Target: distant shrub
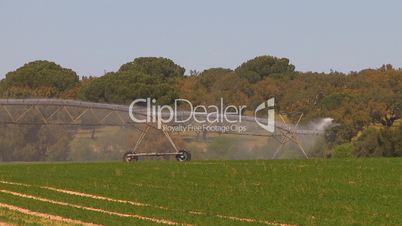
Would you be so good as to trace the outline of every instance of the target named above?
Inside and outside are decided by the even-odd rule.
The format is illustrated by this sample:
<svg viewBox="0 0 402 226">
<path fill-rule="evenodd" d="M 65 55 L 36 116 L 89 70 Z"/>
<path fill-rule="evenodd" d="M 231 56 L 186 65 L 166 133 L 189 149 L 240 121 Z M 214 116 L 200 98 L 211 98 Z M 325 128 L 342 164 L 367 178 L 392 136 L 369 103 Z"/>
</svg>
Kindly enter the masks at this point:
<svg viewBox="0 0 402 226">
<path fill-rule="evenodd" d="M 335 158 L 348 158 L 353 157 L 354 147 L 355 146 L 351 143 L 346 143 L 338 145 L 333 148 L 332 157 Z"/>
</svg>

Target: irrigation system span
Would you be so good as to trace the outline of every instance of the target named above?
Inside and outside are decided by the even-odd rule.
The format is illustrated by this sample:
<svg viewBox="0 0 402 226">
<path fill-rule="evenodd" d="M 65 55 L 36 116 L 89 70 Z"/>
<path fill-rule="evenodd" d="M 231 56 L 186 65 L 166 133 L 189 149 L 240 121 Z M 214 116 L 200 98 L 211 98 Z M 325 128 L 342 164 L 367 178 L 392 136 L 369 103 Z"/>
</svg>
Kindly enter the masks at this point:
<svg viewBox="0 0 402 226">
<path fill-rule="evenodd" d="M 140 130 L 140 135 L 135 145 L 131 151 L 126 153 L 123 158 L 126 161 L 137 160 L 139 156 L 153 156 L 174 155 L 178 161 L 186 161 L 191 159 L 190 153 L 177 147 L 171 138 L 168 130 L 160 129 L 169 141 L 175 151 L 163 153 L 137 153 L 140 144 L 148 132 L 149 128 L 158 129 L 154 123 L 139 123 L 133 122 L 129 116 L 129 106 L 112 104 L 87 102 L 74 100 L 52 99 L 0 99 L 0 124 L 29 125 L 57 125 L 80 126 L 116 126 L 133 127 Z M 303 115 L 301 113 L 297 122 L 293 125 L 288 124 L 282 115 L 278 114 L 281 120 L 275 122 L 275 130 L 272 134 L 258 127 L 255 117 L 245 116 L 241 116 L 242 124 L 246 125 L 251 128 L 253 132 L 232 132 L 228 131 L 223 134 L 233 134 L 241 136 L 263 136 L 275 138 L 280 144 L 274 153 L 273 158 L 276 158 L 283 146 L 290 142 L 295 143 L 306 158 L 309 158 L 298 138 L 298 135 L 320 135 L 324 132 L 320 130 L 315 130 L 297 129 Z M 147 119 L 147 109 L 144 107 L 136 106 L 132 109 L 132 113 L 138 118 Z M 175 116 L 178 118 L 187 118 L 193 112 L 187 111 L 178 111 Z M 256 118 L 260 122 L 267 123 L 267 119 L 261 118 Z M 146 129 L 140 129 L 138 124 L 144 124 Z M 159 117 L 166 117 L 166 113 L 162 113 Z M 230 115 L 229 117 L 234 117 L 238 118 L 240 116 Z M 193 121 L 182 124 L 195 123 Z M 169 123 L 172 125 L 177 125 L 177 123 Z"/>
</svg>

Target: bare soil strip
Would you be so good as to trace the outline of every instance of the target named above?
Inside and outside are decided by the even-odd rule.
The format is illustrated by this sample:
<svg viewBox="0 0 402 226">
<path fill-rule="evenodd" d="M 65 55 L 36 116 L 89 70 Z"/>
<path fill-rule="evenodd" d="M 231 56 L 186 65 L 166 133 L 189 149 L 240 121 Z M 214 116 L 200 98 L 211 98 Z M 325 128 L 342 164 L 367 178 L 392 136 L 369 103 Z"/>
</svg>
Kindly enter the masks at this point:
<svg viewBox="0 0 402 226">
<path fill-rule="evenodd" d="M 30 187 L 32 185 L 26 184 L 13 182 L 5 181 L 0 181 L 0 183 L 14 185 L 22 186 L 26 187 Z"/>
<path fill-rule="evenodd" d="M 150 204 L 143 203 L 139 202 L 135 202 L 126 200 L 122 200 L 114 199 L 102 196 L 93 195 L 85 193 L 78 192 L 69 190 L 60 189 L 51 187 L 44 186 L 39 187 L 42 188 L 58 192 L 73 195 L 91 198 L 94 199 L 103 200 L 113 202 L 124 203 L 136 206 L 141 206 L 150 207 L 152 206 Z M 152 207 L 156 207 L 160 208 L 159 206 L 153 206 Z M 164 207 L 160 207 L 163 209 L 165 209 Z"/>
<path fill-rule="evenodd" d="M 35 186 L 37 187 L 62 193 L 79 196 L 91 198 L 95 199 L 121 203 L 129 204 L 135 206 L 140 206 L 158 208 L 160 209 L 169 210 L 167 207 L 152 205 L 140 202 L 124 200 L 114 199 L 107 197 L 95 195 L 68 190 L 45 186 Z M 34 186 L 32 185 L 26 184 L 13 182 L 5 181 L 0 180 L 0 183 L 27 187 Z"/>
<path fill-rule="evenodd" d="M 250 218 L 243 218 L 230 216 L 220 215 L 215 215 L 218 217 L 225 219 L 230 219 L 236 221 L 247 222 L 252 223 L 256 223 L 268 225 L 277 226 L 296 226 L 298 225 L 292 224 L 288 224 L 273 222 L 261 220 Z"/>
<path fill-rule="evenodd" d="M 81 209 L 97 212 L 123 217 L 129 217 L 152 222 L 169 225 L 186 225 L 190 226 L 190 224 L 185 224 L 172 221 L 164 219 L 161 219 L 149 217 L 133 214 L 128 214 L 110 211 L 105 210 L 96 208 L 83 206 L 59 201 L 56 201 L 39 197 L 34 196 L 16 192 L 1 189 L 0 192 L 24 198 L 32 199 L 40 201 L 59 205 L 72 207 L 76 208 Z"/>
<path fill-rule="evenodd" d="M 13 226 L 11 224 L 3 222 L 0 222 L 0 226 Z"/>
<path fill-rule="evenodd" d="M 70 224 L 77 224 L 87 226 L 99 226 L 101 225 L 90 223 L 89 223 L 73 219 L 61 217 L 62 216 L 53 215 L 37 212 L 32 211 L 28 209 L 23 208 L 7 204 L 1 203 L 0 202 L 0 207 L 3 208 L 5 208 L 9 210 L 19 212 L 27 215 L 39 217 L 54 221 L 61 221 Z"/>
<path fill-rule="evenodd" d="M 153 205 L 145 203 L 129 201 L 127 200 L 115 199 L 107 197 L 96 195 L 79 192 L 51 187 L 45 186 L 36 186 L 38 187 L 58 192 L 85 197 L 113 202 L 129 204 L 135 206 L 141 206 L 157 208 L 166 210 L 175 211 L 187 212 L 194 215 L 208 215 L 205 212 L 192 210 L 193 211 L 187 211 L 176 209 L 167 208 L 167 207 Z M 245 218 L 233 216 L 229 216 L 217 214 L 215 216 L 220 218 L 225 219 L 244 222 L 264 224 L 267 225 L 290 226 L 296 226 L 292 224 L 287 224 L 262 220 L 253 218 Z M 0 181 L 0 183 L 18 185 L 28 187 L 34 185 L 4 181 Z"/>
<path fill-rule="evenodd" d="M 0 226 L 11 226 L 11 224 L 3 222 L 0 222 Z"/>
</svg>

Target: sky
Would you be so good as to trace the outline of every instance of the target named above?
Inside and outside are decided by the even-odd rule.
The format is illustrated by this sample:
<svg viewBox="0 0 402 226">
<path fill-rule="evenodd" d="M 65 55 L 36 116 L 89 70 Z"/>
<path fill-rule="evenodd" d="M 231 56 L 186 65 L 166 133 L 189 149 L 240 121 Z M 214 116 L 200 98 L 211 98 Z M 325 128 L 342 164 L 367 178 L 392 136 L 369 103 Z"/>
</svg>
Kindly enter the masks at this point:
<svg viewBox="0 0 402 226">
<path fill-rule="evenodd" d="M 75 71 L 81 76 L 100 76 L 106 71 L 115 71 L 123 64 L 141 56 L 160 56 L 169 58 L 189 70 L 202 70 L 213 67 L 235 68 L 243 62 L 260 55 L 270 55 L 289 58 L 298 71 L 309 71 L 326 72 L 332 70 L 345 72 L 356 71 L 366 68 L 376 68 L 389 63 L 402 68 L 402 1 L 342 0 L 333 1 L 325 0 L 283 0 L 279 1 L 269 0 L 199 0 L 148 0 L 140 1 L 96 0 L 38 0 L 34 1 L 0 0 L 0 78 L 28 62 L 36 60 L 50 60 Z"/>
</svg>

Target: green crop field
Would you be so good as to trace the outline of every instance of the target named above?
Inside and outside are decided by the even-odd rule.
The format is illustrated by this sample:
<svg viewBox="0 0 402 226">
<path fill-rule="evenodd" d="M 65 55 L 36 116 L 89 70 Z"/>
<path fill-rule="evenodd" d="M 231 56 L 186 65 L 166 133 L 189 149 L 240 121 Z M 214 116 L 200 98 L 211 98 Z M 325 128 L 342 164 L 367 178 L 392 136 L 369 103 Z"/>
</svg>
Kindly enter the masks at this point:
<svg viewBox="0 0 402 226">
<path fill-rule="evenodd" d="M 17 163 L 0 165 L 0 222 L 25 225 L 50 224 L 56 225 L 85 224 L 89 223 L 105 225 L 145 225 L 176 224 L 199 225 L 382 225 L 402 225 L 402 158 L 379 158 L 374 159 L 320 160 L 235 161 L 198 161 L 182 163 L 171 161 L 142 161 L 131 164 L 116 162 L 93 163 Z"/>
</svg>

